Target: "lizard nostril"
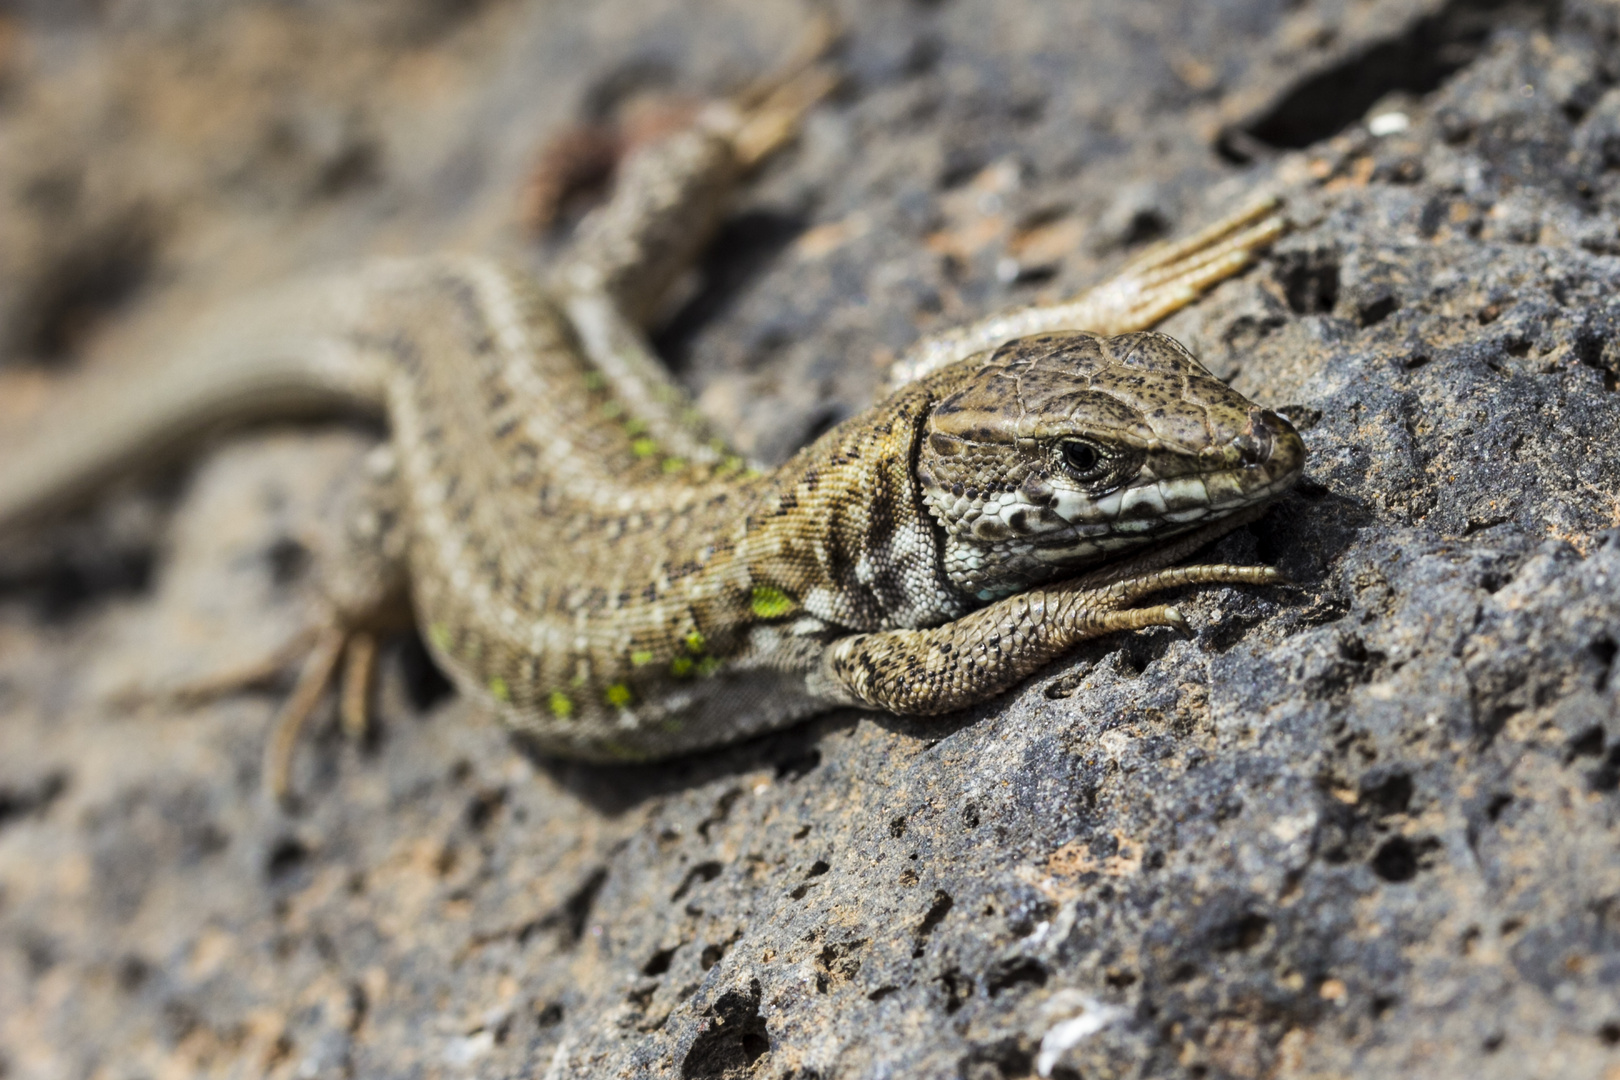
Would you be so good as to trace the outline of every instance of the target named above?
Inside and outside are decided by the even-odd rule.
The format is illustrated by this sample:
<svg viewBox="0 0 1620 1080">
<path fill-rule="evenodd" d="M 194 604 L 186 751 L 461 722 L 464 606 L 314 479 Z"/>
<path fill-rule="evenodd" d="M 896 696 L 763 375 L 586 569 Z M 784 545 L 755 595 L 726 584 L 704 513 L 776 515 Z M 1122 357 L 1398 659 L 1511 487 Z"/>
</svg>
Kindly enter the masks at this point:
<svg viewBox="0 0 1620 1080">
<path fill-rule="evenodd" d="M 1276 437 L 1282 424 L 1281 419 L 1269 411 L 1254 409 L 1249 412 L 1249 430 L 1232 442 L 1246 466 L 1262 465 L 1269 461 L 1274 451 Z"/>
</svg>

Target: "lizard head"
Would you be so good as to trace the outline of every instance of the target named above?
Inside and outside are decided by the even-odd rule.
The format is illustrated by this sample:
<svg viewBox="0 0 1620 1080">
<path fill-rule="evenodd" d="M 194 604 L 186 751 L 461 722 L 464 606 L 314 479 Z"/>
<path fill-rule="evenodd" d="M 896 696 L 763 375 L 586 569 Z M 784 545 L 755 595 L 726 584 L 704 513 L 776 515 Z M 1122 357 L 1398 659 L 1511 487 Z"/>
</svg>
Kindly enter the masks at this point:
<svg viewBox="0 0 1620 1080">
<path fill-rule="evenodd" d="M 963 362 L 972 370 L 929 413 L 922 434 L 917 474 L 927 506 L 946 534 L 945 571 L 957 587 L 986 601 L 1202 526 L 1280 495 L 1297 480 L 1306 450 L 1292 425 L 1218 381 L 1175 340 L 1154 332 L 1105 337 L 1071 331 L 1012 340 L 985 357 Z"/>
</svg>

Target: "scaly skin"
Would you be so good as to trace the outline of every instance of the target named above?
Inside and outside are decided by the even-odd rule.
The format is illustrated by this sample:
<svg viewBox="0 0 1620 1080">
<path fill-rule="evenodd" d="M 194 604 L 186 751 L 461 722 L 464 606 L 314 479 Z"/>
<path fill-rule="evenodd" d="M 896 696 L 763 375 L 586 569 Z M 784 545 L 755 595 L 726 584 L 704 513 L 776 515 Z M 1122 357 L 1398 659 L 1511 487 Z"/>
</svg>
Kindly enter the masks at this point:
<svg viewBox="0 0 1620 1080">
<path fill-rule="evenodd" d="M 1283 226 L 1263 202 L 1184 244 L 1157 248 L 1110 283 L 1065 304 L 1011 313 L 922 344 L 897 366 L 903 386 L 769 473 L 755 473 L 707 429 L 643 344 L 637 324 L 711 231 L 739 165 L 737 124 L 720 121 L 661 143 L 630 162 L 613 203 L 583 224 L 576 247 L 547 284 L 483 259 L 446 257 L 379 263 L 249 300 L 205 325 L 165 363 L 115 385 L 83 387 L 2 455 L 0 529 L 77 498 L 114 470 L 151 460 L 217 423 L 339 401 L 386 415 L 393 447 L 354 518 L 352 558 L 329 573 L 334 617 L 296 696 L 295 713 L 308 712 L 353 632 L 379 625 L 406 591 L 431 651 L 463 692 L 555 754 L 591 759 L 655 758 L 742 738 L 842 703 L 923 715 L 947 711 L 996 695 L 1087 636 L 1151 625 L 1185 625 L 1173 607 L 1130 608 L 1143 595 L 1181 584 L 1273 581 L 1265 567 L 1164 567 L 1255 515 L 1299 476 L 1305 450 L 1289 424 L 1219 383 L 1168 337 L 1136 332 L 1243 267 Z M 276 745 L 283 790 L 291 726 Z M 94 434 L 72 417 L 100 416 Z"/>
</svg>

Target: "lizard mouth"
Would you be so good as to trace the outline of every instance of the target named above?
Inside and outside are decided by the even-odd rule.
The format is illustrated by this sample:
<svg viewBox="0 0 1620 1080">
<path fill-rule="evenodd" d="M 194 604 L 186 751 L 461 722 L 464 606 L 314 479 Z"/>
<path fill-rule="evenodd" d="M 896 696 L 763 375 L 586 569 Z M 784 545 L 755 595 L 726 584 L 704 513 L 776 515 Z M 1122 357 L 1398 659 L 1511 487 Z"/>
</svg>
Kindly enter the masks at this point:
<svg viewBox="0 0 1620 1080">
<path fill-rule="evenodd" d="M 1227 444 L 1196 454 L 1151 454 L 1137 478 L 1130 484 L 1100 498 L 1073 501 L 1055 508 L 1068 527 L 1034 543 L 1045 557 L 1088 558 L 1102 556 L 1148 539 L 1174 535 L 1277 497 L 1293 485 L 1302 471 L 1306 448 L 1290 422 L 1272 411 L 1251 409 L 1245 430 Z"/>
<path fill-rule="evenodd" d="M 1292 426 L 1278 414 L 1251 406 L 1226 428 L 1225 442 L 1190 446 L 1167 439 L 1147 439 L 1127 445 L 1139 463 L 1127 482 L 1111 490 L 1056 483 L 1044 475 L 985 497 L 960 485 L 950 489 L 928 477 L 930 508 L 949 536 L 944 556 L 947 574 L 965 591 L 983 600 L 992 600 L 1066 572 L 1072 572 L 1196 530 L 1278 497 L 1295 483 L 1303 469 L 1305 446 Z"/>
</svg>

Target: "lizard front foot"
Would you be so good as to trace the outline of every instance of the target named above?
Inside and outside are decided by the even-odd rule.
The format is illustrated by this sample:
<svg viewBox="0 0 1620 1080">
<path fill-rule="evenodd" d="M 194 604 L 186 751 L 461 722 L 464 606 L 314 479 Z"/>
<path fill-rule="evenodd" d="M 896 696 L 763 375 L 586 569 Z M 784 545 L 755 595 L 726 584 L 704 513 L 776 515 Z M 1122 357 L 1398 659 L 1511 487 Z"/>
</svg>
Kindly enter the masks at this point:
<svg viewBox="0 0 1620 1080">
<path fill-rule="evenodd" d="M 1190 625 L 1173 605 L 1128 606 L 1146 595 L 1184 585 L 1225 584 L 1269 585 L 1282 579 L 1271 567 L 1215 564 L 1159 570 L 1096 586 L 1084 578 L 1011 596 L 945 625 L 925 630 L 898 630 L 860 635 L 840 640 L 827 648 L 820 670 L 812 679 L 818 692 L 841 702 L 908 715 L 936 715 L 971 706 L 997 695 L 1087 639 L 1121 631 L 1167 626 L 1190 636 Z"/>
<path fill-rule="evenodd" d="M 919 341 L 891 366 L 886 378 L 892 391 L 960 360 L 1018 338 L 1064 330 L 1082 330 L 1104 335 L 1116 335 L 1149 329 L 1223 281 L 1241 272 L 1290 227 L 1277 197 L 1268 195 L 1256 198 L 1202 230 L 1184 239 L 1153 244 L 1114 276 L 1068 300 L 1017 309 Z"/>
</svg>

